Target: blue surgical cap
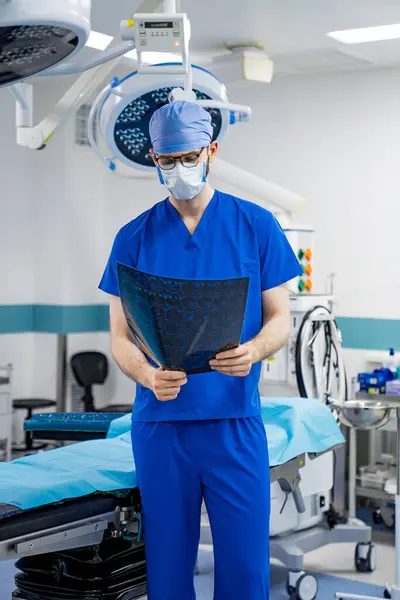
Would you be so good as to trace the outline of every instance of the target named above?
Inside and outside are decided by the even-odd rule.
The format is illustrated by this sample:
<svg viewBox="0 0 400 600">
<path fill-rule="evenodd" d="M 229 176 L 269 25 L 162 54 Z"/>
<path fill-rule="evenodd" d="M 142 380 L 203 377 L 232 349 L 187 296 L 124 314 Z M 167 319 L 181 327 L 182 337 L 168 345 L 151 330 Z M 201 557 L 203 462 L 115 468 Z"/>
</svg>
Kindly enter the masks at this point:
<svg viewBox="0 0 400 600">
<path fill-rule="evenodd" d="M 167 154 L 198 149 L 208 146 L 212 140 L 213 134 L 213 128 L 211 124 L 211 115 L 199 105 L 193 102 L 183 101 L 176 101 L 165 105 L 156 111 L 151 118 L 149 128 L 153 149 L 156 154 Z"/>
</svg>

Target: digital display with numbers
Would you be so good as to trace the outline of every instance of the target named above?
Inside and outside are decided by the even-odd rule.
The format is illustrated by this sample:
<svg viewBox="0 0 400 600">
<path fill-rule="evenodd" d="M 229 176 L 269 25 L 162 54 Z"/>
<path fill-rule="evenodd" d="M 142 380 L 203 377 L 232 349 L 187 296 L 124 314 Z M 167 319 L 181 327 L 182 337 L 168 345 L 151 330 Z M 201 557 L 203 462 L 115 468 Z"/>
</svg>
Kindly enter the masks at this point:
<svg viewBox="0 0 400 600">
<path fill-rule="evenodd" d="M 158 29 L 158 28 L 162 29 L 169 28 L 173 28 L 173 22 L 168 22 L 165 21 L 161 22 L 146 22 L 145 24 L 145 28 L 152 29 Z"/>
</svg>

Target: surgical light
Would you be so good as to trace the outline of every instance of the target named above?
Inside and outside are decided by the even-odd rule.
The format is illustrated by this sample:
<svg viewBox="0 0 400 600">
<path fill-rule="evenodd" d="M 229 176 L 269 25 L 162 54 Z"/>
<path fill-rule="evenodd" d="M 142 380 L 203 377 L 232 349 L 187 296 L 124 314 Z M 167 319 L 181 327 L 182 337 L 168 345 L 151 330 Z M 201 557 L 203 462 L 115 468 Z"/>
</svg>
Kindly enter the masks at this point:
<svg viewBox="0 0 400 600">
<path fill-rule="evenodd" d="M 151 145 L 149 130 L 149 123 L 152 115 L 156 110 L 170 101 L 179 100 L 187 100 L 197 102 L 210 112 L 214 132 L 213 139 L 218 140 L 224 135 L 231 123 L 249 120 L 251 112 L 249 107 L 230 104 L 225 87 L 215 76 L 206 70 L 190 64 L 189 56 L 190 24 L 186 14 L 168 13 L 158 14 L 137 13 L 133 19 L 120 22 L 121 38 L 126 41 L 135 41 L 138 63 L 138 70 L 121 80 L 114 80 L 100 92 L 92 107 L 88 122 L 88 131 L 89 141 L 96 153 L 111 170 L 116 170 L 116 160 L 129 167 L 134 167 L 143 171 L 155 172 L 155 167 L 150 153 Z M 181 61 L 151 65 L 145 64 L 145 55 L 149 53 L 174 55 L 178 44 Z M 93 134 L 95 118 L 102 138 L 111 154 L 107 156 L 103 154 L 100 148 L 101 141 L 95 139 Z"/>
<path fill-rule="evenodd" d="M 48 70 L 78 52 L 88 41 L 90 30 L 90 12 L 91 4 L 90 0 L 43 0 L 39 1 L 25 0 L 1 0 L 0 5 L 0 87 L 16 83 Z"/>
<path fill-rule="evenodd" d="M 132 73 L 122 80 L 115 80 L 100 93 L 92 108 L 87 130 L 92 133 L 95 117 L 98 121 L 99 130 L 111 154 L 107 157 L 102 154 L 98 144 L 91 133 L 89 133 L 90 141 L 97 154 L 113 171 L 116 167 L 115 161 L 119 161 L 127 166 L 154 173 L 155 169 L 150 152 L 151 144 L 149 132 L 149 124 L 152 114 L 159 108 L 169 102 L 173 95 L 179 95 L 179 91 L 184 92 L 181 88 L 182 78 L 177 71 L 182 64 L 157 65 L 157 75 L 147 74 L 143 77 L 137 72 Z M 249 115 L 245 107 L 230 104 L 225 86 L 210 72 L 200 67 L 192 65 L 192 87 L 195 99 L 210 113 L 214 132 L 213 140 L 218 140 L 222 138 L 231 124 L 241 120 L 247 120 Z M 176 74 L 170 74 L 171 68 Z M 161 75 L 164 68 L 165 75 Z"/>
</svg>

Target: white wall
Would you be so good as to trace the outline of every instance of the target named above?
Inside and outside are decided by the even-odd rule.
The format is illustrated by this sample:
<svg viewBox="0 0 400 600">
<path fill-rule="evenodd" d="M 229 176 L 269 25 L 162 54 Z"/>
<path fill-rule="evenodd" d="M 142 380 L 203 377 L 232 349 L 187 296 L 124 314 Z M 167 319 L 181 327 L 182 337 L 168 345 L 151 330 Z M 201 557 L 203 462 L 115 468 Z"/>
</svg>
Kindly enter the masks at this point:
<svg viewBox="0 0 400 600">
<path fill-rule="evenodd" d="M 314 281 L 316 292 L 329 291 L 327 280 L 330 273 L 335 273 L 336 313 L 343 316 L 400 319 L 400 281 L 397 264 L 400 253 L 398 229 L 400 210 L 398 177 L 400 126 L 398 115 L 398 100 L 400 96 L 400 73 L 397 69 L 369 72 L 276 78 L 271 86 L 239 84 L 229 89 L 232 101 L 247 103 L 253 107 L 253 117 L 249 124 L 232 128 L 221 149 L 221 156 L 255 173 L 303 195 L 309 201 L 306 209 L 298 215 L 298 222 L 315 227 Z M 343 352 L 349 377 L 371 366 L 369 352 L 347 349 Z"/>
<path fill-rule="evenodd" d="M 103 304 L 108 302 L 107 296 L 97 288 L 109 254 L 114 237 L 120 227 L 159 200 L 163 190 L 158 182 L 137 181 L 130 179 L 120 179 L 107 170 L 90 149 L 77 146 L 74 142 L 74 118 L 56 135 L 47 149 L 40 153 L 41 167 L 35 172 L 38 188 L 37 212 L 35 225 L 37 236 L 34 258 L 35 265 L 34 302 L 38 304 L 65 304 L 70 305 Z M 74 334 L 68 337 L 68 356 L 82 350 L 98 350 L 106 353 L 110 358 L 110 375 L 105 386 L 95 390 L 96 401 L 99 406 L 107 404 L 111 401 L 129 403 L 134 396 L 134 385 L 122 375 L 111 363 L 108 333 Z M 46 334 L 33 335 L 34 352 L 32 369 L 38 376 L 30 378 L 31 394 L 36 396 L 55 397 L 57 336 Z M 37 93 L 38 101 L 48 108 L 63 92 L 68 84 L 61 78 L 59 87 L 54 84 L 57 80 L 41 82 Z M 68 391 L 74 378 L 69 372 Z M 47 113 L 42 106 L 40 117 Z"/>
<path fill-rule="evenodd" d="M 35 209 L 31 199 L 36 200 L 36 194 L 32 187 L 35 162 L 29 154 L 15 144 L 14 113 L 14 105 L 11 94 L 2 94 L 0 101 L 0 148 L 1 156 L 0 173 L 2 189 L 0 200 L 0 304 L 31 304 L 34 296 L 34 272 L 31 258 L 35 241 L 35 233 L 32 223 Z M 14 388 L 16 396 L 29 394 L 32 375 L 32 364 L 33 336 L 29 334 L 0 336 L 0 365 L 14 363 L 15 384 Z"/>
<path fill-rule="evenodd" d="M 397 233 L 400 211 L 398 196 L 398 160 L 400 76 L 398 71 L 376 72 L 309 77 L 276 78 L 272 86 L 244 83 L 231 88 L 231 101 L 251 104 L 253 111 L 252 122 L 233 127 L 221 146 L 221 157 L 305 196 L 310 202 L 298 220 L 316 227 L 316 289 L 323 292 L 328 273 L 336 272 L 337 311 L 340 315 L 400 318 L 399 279 L 396 272 L 400 246 Z M 119 178 L 107 171 L 90 150 L 74 146 L 74 123 L 57 134 L 44 152 L 32 152 L 16 147 L 13 123 L 14 108 L 11 97 L 5 89 L 0 91 L 1 126 L 0 151 L 2 155 L 0 170 L 3 186 L 0 219 L 0 303 L 90 304 L 106 302 L 106 298 L 97 288 L 114 236 L 119 227 L 163 197 L 164 193 L 158 182 Z M 15 395 L 42 395 L 54 398 L 56 341 L 53 335 L 0 336 L 0 363 L 12 361 L 15 365 Z M 132 397 L 133 385 L 113 368 L 105 389 L 97 392 L 99 404 L 110 401 L 127 402 Z M 69 335 L 69 353 L 90 348 L 109 352 L 108 334 Z M 61 92 L 66 81 L 50 80 L 39 90 L 38 101 L 42 113 Z M 364 362 L 361 352 L 347 351 L 350 374 L 356 372 Z"/>
<path fill-rule="evenodd" d="M 277 77 L 271 86 L 241 84 L 232 88 L 230 96 L 233 101 L 249 103 L 254 114 L 250 123 L 232 128 L 221 149 L 221 156 L 257 174 L 302 194 L 308 201 L 308 205 L 298 220 L 316 228 L 316 250 L 315 261 L 317 290 L 325 291 L 326 277 L 332 272 L 337 273 L 335 287 L 338 315 L 383 318 L 400 318 L 400 278 L 396 272 L 400 248 L 398 229 L 400 218 L 399 185 L 399 155 L 400 123 L 398 108 L 400 93 L 400 71 L 389 70 L 319 76 Z"/>
</svg>

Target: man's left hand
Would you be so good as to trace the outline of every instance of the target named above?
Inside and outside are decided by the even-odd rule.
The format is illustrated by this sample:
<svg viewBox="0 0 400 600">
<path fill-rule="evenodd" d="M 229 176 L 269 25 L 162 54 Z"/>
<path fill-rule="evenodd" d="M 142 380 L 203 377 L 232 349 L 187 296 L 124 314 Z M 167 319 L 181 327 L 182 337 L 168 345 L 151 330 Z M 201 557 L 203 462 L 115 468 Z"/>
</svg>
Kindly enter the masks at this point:
<svg viewBox="0 0 400 600">
<path fill-rule="evenodd" d="M 227 375 L 239 377 L 244 377 L 248 375 L 251 369 L 253 362 L 253 357 L 250 344 L 245 344 L 234 349 L 225 351 L 217 354 L 215 359 L 210 361 L 210 365 L 213 370 Z"/>
</svg>

